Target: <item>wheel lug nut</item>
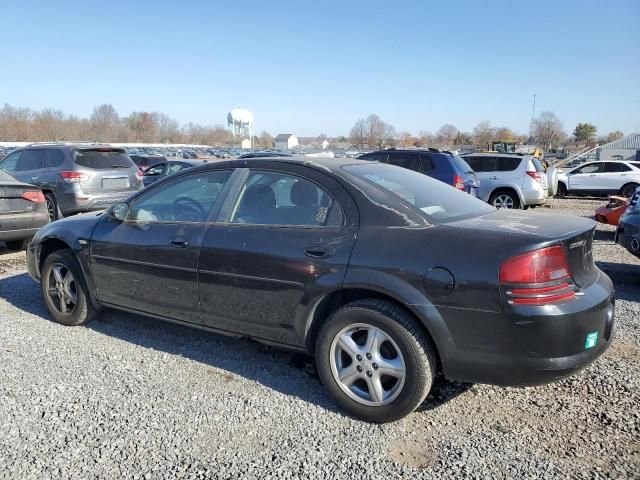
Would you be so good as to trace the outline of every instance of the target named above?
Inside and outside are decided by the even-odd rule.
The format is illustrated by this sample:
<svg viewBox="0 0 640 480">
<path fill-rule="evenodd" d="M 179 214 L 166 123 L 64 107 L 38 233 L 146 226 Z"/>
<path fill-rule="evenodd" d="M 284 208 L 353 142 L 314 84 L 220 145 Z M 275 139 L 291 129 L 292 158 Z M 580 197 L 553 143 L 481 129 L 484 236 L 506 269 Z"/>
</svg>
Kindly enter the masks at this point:
<svg viewBox="0 0 640 480">
<path fill-rule="evenodd" d="M 362 357 L 359 353 L 356 357 L 357 361 L 362 361 Z"/>
<path fill-rule="evenodd" d="M 366 353 L 366 357 L 369 361 L 372 357 L 370 353 Z"/>
<path fill-rule="evenodd" d="M 375 363 L 373 363 L 372 366 L 374 370 L 377 370 L 378 369 L 378 365 Z"/>
<path fill-rule="evenodd" d="M 360 374 L 362 371 L 362 367 L 358 365 L 356 368 L 356 369 Z"/>
<path fill-rule="evenodd" d="M 366 373 L 366 374 L 368 377 L 372 377 L 372 372 L 368 370 Z"/>
</svg>

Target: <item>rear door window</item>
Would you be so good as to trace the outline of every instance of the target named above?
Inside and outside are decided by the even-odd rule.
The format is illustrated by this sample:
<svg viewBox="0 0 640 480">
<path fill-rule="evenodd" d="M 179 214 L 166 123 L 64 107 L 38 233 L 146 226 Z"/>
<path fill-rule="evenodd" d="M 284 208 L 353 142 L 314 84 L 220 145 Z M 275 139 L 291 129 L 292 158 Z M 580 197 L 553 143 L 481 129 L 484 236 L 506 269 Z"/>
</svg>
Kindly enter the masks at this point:
<svg viewBox="0 0 640 480">
<path fill-rule="evenodd" d="M 424 171 L 421 164 L 419 155 L 415 153 L 390 153 L 387 163 L 418 172 L 422 172 Z"/>
<path fill-rule="evenodd" d="M 521 162 L 523 158 L 511 157 L 497 157 L 495 163 L 495 171 L 513 171 L 517 169 Z"/>
<path fill-rule="evenodd" d="M 44 161 L 44 168 L 55 168 L 59 167 L 63 164 L 64 160 L 64 155 L 63 151 L 50 149 L 43 152 L 45 156 Z"/>
<path fill-rule="evenodd" d="M 123 150 L 105 149 L 84 149 L 77 151 L 75 161 L 79 165 L 85 167 L 100 170 L 108 170 L 116 168 L 129 168 L 135 165 Z"/>
<path fill-rule="evenodd" d="M 496 158 L 488 156 L 478 156 L 476 157 L 465 157 L 465 160 L 469 165 L 475 172 L 494 172 L 496 165 Z"/>
<path fill-rule="evenodd" d="M 428 154 L 422 153 L 421 155 L 420 153 L 420 158 L 422 165 L 423 171 L 426 171 L 425 172 L 434 170 L 434 163 L 432 157 Z"/>
</svg>

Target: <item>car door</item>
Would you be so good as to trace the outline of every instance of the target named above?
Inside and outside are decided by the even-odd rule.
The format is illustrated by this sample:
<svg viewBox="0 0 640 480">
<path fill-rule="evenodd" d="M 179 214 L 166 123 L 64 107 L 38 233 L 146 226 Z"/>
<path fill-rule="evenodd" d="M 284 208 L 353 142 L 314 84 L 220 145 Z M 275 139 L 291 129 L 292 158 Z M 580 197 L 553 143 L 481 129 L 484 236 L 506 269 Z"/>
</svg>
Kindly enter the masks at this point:
<svg viewBox="0 0 640 480">
<path fill-rule="evenodd" d="M 496 187 L 498 177 L 495 175 L 496 163 L 496 158 L 492 156 L 478 155 L 480 156 L 465 156 L 464 159 L 476 174 L 480 182 L 478 193 L 478 198 L 488 201 L 491 194 Z"/>
<path fill-rule="evenodd" d="M 44 157 L 43 162 L 44 163 L 42 171 L 40 172 L 39 187 L 46 190 L 50 190 L 54 191 L 60 181 L 59 171 L 65 160 L 64 152 L 62 150 L 50 149 L 44 149 L 43 152 Z"/>
<path fill-rule="evenodd" d="M 15 152 L 3 160 L 2 167 L 9 172 L 20 181 L 38 186 L 40 186 L 40 182 L 44 163 L 44 152 L 40 150 L 28 149 Z"/>
<path fill-rule="evenodd" d="M 210 216 L 216 214 L 216 209 L 224 195 L 232 170 L 226 169 L 179 175 L 171 181 L 151 187 L 134 198 L 129 204 L 129 213 L 125 221 L 119 221 L 107 216 L 97 225 L 90 242 L 90 252 L 92 275 L 96 287 L 97 295 L 101 302 L 192 323 L 200 323 L 200 311 L 198 305 L 197 268 L 200 246 L 205 234 Z"/>
<path fill-rule="evenodd" d="M 358 217 L 354 201 L 342 186 L 326 174 L 302 165 L 281 164 L 276 167 L 256 167 L 245 171 L 245 178 L 234 196 L 229 198 L 223 207 L 219 222 L 209 228 L 202 246 L 198 272 L 203 323 L 207 326 L 265 339 L 282 344 L 300 344 L 304 332 L 295 328 L 302 312 L 306 312 L 322 293 L 340 286 L 344 278 L 357 231 Z"/>
<path fill-rule="evenodd" d="M 567 174 L 567 180 L 569 184 L 569 190 L 578 191 L 592 191 L 600 189 L 601 175 L 603 172 L 603 162 L 594 162 L 592 163 L 588 163 L 572 171 Z"/>
<path fill-rule="evenodd" d="M 634 181 L 630 178 L 631 168 L 627 165 L 620 162 L 604 162 L 602 175 L 601 173 L 602 185 L 608 192 L 618 192 L 625 184 Z"/>
</svg>

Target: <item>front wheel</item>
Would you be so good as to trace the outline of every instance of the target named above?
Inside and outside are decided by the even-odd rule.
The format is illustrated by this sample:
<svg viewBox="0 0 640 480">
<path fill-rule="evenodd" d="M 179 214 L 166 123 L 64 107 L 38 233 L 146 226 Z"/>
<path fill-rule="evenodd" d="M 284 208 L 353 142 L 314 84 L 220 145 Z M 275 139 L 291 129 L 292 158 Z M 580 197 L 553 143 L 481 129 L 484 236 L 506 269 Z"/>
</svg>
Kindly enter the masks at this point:
<svg viewBox="0 0 640 480">
<path fill-rule="evenodd" d="M 41 286 L 42 294 L 49 311 L 55 322 L 68 326 L 75 326 L 87 323 L 96 316 L 97 310 L 90 301 L 89 294 L 80 265 L 71 250 L 61 250 L 50 254 L 45 260 L 41 272 Z"/>
<path fill-rule="evenodd" d="M 352 302 L 335 311 L 323 326 L 319 334 L 316 345 L 316 362 L 320 378 L 339 406 L 358 418 L 377 423 L 391 422 L 402 418 L 412 412 L 424 401 L 432 385 L 436 369 L 435 353 L 431 342 L 417 323 L 406 311 L 389 302 L 370 299 Z"/>
</svg>

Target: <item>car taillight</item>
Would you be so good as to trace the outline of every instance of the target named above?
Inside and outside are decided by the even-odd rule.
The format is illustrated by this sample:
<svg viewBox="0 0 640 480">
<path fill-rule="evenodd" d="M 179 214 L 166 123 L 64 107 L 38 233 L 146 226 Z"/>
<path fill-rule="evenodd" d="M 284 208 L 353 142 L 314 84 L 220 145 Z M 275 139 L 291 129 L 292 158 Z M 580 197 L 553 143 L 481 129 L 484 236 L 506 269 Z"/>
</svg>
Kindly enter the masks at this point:
<svg viewBox="0 0 640 480">
<path fill-rule="evenodd" d="M 68 183 L 79 183 L 88 180 L 89 176 L 83 173 L 74 171 L 62 171 L 58 173 L 64 181 Z"/>
<path fill-rule="evenodd" d="M 135 174 L 137 179 L 140 180 L 142 180 L 144 175 L 143 170 L 139 168 L 136 172 Z"/>
<path fill-rule="evenodd" d="M 509 303 L 515 304 L 544 305 L 570 300 L 576 296 L 575 292 L 576 288 L 572 280 L 564 251 L 561 246 L 555 246 L 524 253 L 507 259 L 500 267 L 499 276 L 500 282 L 505 288 Z"/>
<path fill-rule="evenodd" d="M 533 171 L 526 171 L 527 175 L 528 175 L 535 180 L 539 182 L 542 182 L 542 179 L 543 177 L 541 172 Z"/>
<path fill-rule="evenodd" d="M 45 198 L 42 192 L 40 191 L 25 191 L 20 197 L 24 199 L 35 203 L 43 203 L 45 202 Z"/>
<path fill-rule="evenodd" d="M 453 182 L 453 186 L 457 189 L 464 191 L 465 189 L 465 184 L 464 180 L 461 176 L 457 175 L 454 175 Z"/>
</svg>

